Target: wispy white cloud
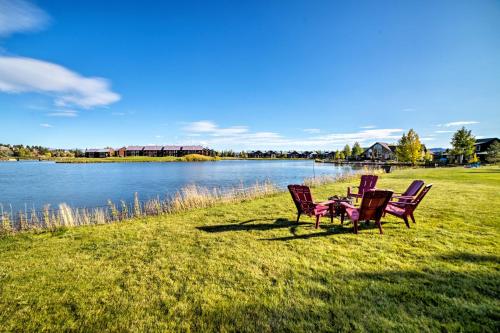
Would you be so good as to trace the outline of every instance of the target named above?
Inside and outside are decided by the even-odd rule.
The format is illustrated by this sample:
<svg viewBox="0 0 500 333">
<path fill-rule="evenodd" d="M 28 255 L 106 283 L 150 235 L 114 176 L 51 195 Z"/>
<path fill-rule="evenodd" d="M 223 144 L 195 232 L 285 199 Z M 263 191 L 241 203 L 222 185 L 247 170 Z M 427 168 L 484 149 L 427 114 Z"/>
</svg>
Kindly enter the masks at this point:
<svg viewBox="0 0 500 333">
<path fill-rule="evenodd" d="M 467 125 L 477 124 L 480 122 L 476 121 L 454 121 L 456 122 L 451 122 L 439 125 L 437 126 L 448 127 L 462 126 Z"/>
<path fill-rule="evenodd" d="M 365 125 L 367 126 L 362 126 L 359 128 L 364 129 L 373 129 L 377 127 L 373 125 Z"/>
<path fill-rule="evenodd" d="M 376 141 L 388 141 L 393 142 L 400 138 L 404 129 L 369 129 L 355 132 L 345 133 L 326 133 L 322 135 L 314 135 L 304 138 L 285 137 L 278 133 L 274 132 L 252 132 L 245 126 L 236 126 L 225 128 L 221 128 L 212 121 L 201 121 L 187 124 L 183 129 L 187 137 L 197 136 L 199 143 L 216 147 L 241 147 L 241 149 L 335 149 L 341 147 L 347 143 L 351 144 L 357 141 L 364 145 Z"/>
<path fill-rule="evenodd" d="M 89 108 L 108 105 L 119 100 L 120 96 L 111 90 L 109 82 L 103 78 L 93 77 L 86 77 L 57 64 L 31 58 L 16 56 L 0 56 L 0 92 L 11 93 L 17 93 L 34 92 L 48 95 L 54 97 L 54 104 L 59 107 L 74 107 Z M 50 19 L 48 15 L 41 9 L 27 1 L 21 0 L 0 0 L 0 37 L 6 37 L 16 32 L 23 32 L 40 30 L 46 26 Z M 50 116 L 76 116 L 67 112 L 51 112 Z"/>
<path fill-rule="evenodd" d="M 321 130 L 317 128 L 307 128 L 302 130 L 305 132 L 311 134 L 317 134 L 321 132 Z"/>
<path fill-rule="evenodd" d="M 59 65 L 30 58 L 18 57 L 4 57 L 0 56 L 0 91 L 8 93 L 37 92 L 53 95 L 56 106 L 75 106 L 85 108 L 90 108 L 98 106 L 106 106 L 119 100 L 120 96 L 110 90 L 108 81 L 102 78 L 84 77 Z"/>
<path fill-rule="evenodd" d="M 234 126 L 226 128 L 221 128 L 217 126 L 214 122 L 205 120 L 203 121 L 199 121 L 190 123 L 184 127 L 184 131 L 192 133 L 204 133 L 211 136 L 228 136 L 246 133 L 248 132 L 248 128 L 245 126 Z"/>
<path fill-rule="evenodd" d="M 55 110 L 57 111 L 47 113 L 46 115 L 52 117 L 77 117 L 78 115 L 78 111 L 74 110 Z"/>
<path fill-rule="evenodd" d="M 116 116 L 124 116 L 127 114 L 124 112 L 112 112 L 111 115 Z"/>
<path fill-rule="evenodd" d="M 312 144 L 323 145 L 333 144 L 337 145 L 342 144 L 353 142 L 367 143 L 369 142 L 381 140 L 390 141 L 394 141 L 400 138 L 402 133 L 403 133 L 403 129 L 368 129 L 360 131 L 347 133 L 334 133 L 308 138 L 308 142 Z"/>
<path fill-rule="evenodd" d="M 41 123 L 40 126 L 45 128 L 49 128 L 53 127 L 53 126 L 47 123 Z"/>
<path fill-rule="evenodd" d="M 413 112 L 417 110 L 415 108 L 407 107 L 409 108 L 404 108 L 400 111 L 405 112 Z"/>
<path fill-rule="evenodd" d="M 0 0 L 0 37 L 5 37 L 17 32 L 21 32 L 38 31 L 44 28 L 49 23 L 50 19 L 49 15 L 43 10 L 27 1 L 21 0 Z"/>
<path fill-rule="evenodd" d="M 436 133 L 440 133 L 438 134 L 447 133 L 454 133 L 454 131 L 450 130 L 438 130 L 436 131 L 434 132 Z"/>
</svg>

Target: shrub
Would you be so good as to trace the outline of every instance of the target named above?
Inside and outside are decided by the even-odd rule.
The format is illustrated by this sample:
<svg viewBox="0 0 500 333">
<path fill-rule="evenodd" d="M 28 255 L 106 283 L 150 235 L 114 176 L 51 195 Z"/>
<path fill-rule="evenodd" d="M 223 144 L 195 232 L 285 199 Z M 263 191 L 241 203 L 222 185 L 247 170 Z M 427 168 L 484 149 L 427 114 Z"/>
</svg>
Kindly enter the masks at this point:
<svg viewBox="0 0 500 333">
<path fill-rule="evenodd" d="M 216 159 L 216 158 L 208 156 L 206 156 L 198 154 L 188 154 L 183 157 L 183 161 L 184 160 L 188 162 L 198 162 L 211 161 L 215 161 Z"/>
</svg>

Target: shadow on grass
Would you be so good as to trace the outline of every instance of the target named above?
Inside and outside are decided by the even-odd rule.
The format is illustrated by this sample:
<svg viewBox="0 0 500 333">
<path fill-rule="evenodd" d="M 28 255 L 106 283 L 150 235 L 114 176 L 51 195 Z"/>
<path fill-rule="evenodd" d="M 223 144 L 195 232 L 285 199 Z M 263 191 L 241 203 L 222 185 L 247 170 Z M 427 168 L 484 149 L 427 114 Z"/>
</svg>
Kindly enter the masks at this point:
<svg viewBox="0 0 500 333">
<path fill-rule="evenodd" d="M 500 173 L 500 169 L 486 169 L 488 170 L 482 169 L 474 169 L 474 173 L 494 173 L 492 174 Z M 467 169 L 465 170 L 469 170 L 471 169 Z M 467 172 L 462 172 L 465 173 Z"/>
<path fill-rule="evenodd" d="M 218 303 L 210 307 L 201 319 L 207 322 L 193 329 L 202 331 L 214 324 L 214 331 L 220 330 L 221 314 L 230 312 L 232 318 L 238 318 L 238 321 L 225 322 L 226 326 L 236 331 L 284 331 L 291 332 L 295 331 L 316 332 L 328 331 L 339 332 L 349 331 L 388 332 L 498 332 L 500 315 L 498 315 L 499 275 L 492 272 L 473 271 L 468 273 L 443 269 L 410 270 L 388 270 L 339 274 L 336 278 L 317 278 L 306 288 L 300 288 L 292 292 L 293 300 L 286 298 L 281 302 L 266 303 L 270 296 L 257 297 L 243 303 L 237 298 L 223 307 Z M 321 275 L 323 270 L 319 269 L 317 273 Z"/>
<path fill-rule="evenodd" d="M 458 262 L 459 261 L 464 262 L 481 263 L 490 262 L 500 264 L 500 257 L 495 255 L 488 255 L 476 254 L 464 252 L 452 252 L 452 253 L 441 255 L 437 255 L 436 258 L 446 261 Z"/>
<path fill-rule="evenodd" d="M 232 224 L 219 225 L 207 226 L 195 227 L 200 230 L 211 233 L 227 232 L 236 231 L 250 231 L 254 230 L 261 231 L 271 230 L 275 229 L 296 227 L 302 225 L 308 225 L 311 223 L 301 222 L 297 223 L 297 222 L 279 218 L 274 223 L 270 223 L 248 224 L 255 220 L 250 220 L 238 223 Z"/>
<path fill-rule="evenodd" d="M 283 218 L 279 218 L 272 223 L 259 223 L 257 224 L 251 223 L 257 221 L 265 221 L 265 219 L 251 219 L 237 223 L 195 227 L 199 230 L 210 233 L 249 231 L 264 231 L 278 229 L 288 228 L 292 235 L 283 237 L 273 238 L 265 238 L 260 240 L 275 241 L 285 241 L 297 239 L 307 239 L 311 238 L 322 237 L 339 234 L 345 234 L 354 232 L 352 226 L 345 226 L 351 222 L 347 221 L 343 224 L 345 225 L 326 223 L 320 224 L 320 228 L 321 232 L 310 233 L 301 235 L 297 234 L 298 227 L 307 226 L 314 228 L 314 222 L 297 222 Z M 370 223 L 361 222 L 359 226 L 359 232 L 363 232 L 363 230 L 378 228 L 372 220 Z"/>
<path fill-rule="evenodd" d="M 348 279 L 356 279 L 369 280 L 381 283 L 385 286 L 379 289 L 388 296 L 393 296 L 398 302 L 410 307 L 412 303 L 418 303 L 429 306 L 439 306 L 443 303 L 457 304 L 462 302 L 479 303 L 486 301 L 496 301 L 500 296 L 500 275 L 476 271 L 466 272 L 462 272 L 447 270 L 429 270 L 416 271 L 410 270 L 401 270 L 374 272 L 363 272 L 350 275 L 346 275 Z M 500 319 L 499 315 L 496 319 Z"/>
<path fill-rule="evenodd" d="M 348 234 L 353 233 L 353 226 L 345 226 L 351 222 L 347 221 L 343 225 L 337 224 L 320 224 L 320 229 L 323 231 L 314 233 L 297 235 L 296 228 L 291 228 L 292 236 L 288 236 L 275 238 L 266 238 L 260 240 L 271 241 L 287 241 L 299 239 L 307 239 L 321 237 L 325 237 L 333 235 Z M 376 229 L 378 230 L 378 228 L 372 220 L 368 224 L 364 222 L 360 222 L 358 232 L 363 232 L 363 230 Z M 382 225 L 386 223 L 383 221 Z"/>
</svg>

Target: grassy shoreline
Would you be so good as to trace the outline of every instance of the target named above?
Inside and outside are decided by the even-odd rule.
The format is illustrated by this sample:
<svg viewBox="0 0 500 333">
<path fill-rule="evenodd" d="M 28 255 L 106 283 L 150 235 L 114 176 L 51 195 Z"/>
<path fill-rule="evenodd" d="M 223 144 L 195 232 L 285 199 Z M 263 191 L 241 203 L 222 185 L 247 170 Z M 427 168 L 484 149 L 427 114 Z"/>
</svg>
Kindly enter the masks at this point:
<svg viewBox="0 0 500 333">
<path fill-rule="evenodd" d="M 158 162 L 202 162 L 217 161 L 221 158 L 194 154 L 190 154 L 182 157 L 164 156 L 166 157 L 158 157 L 138 156 L 97 158 L 75 157 L 33 158 L 22 158 L 17 161 L 35 161 L 50 162 L 74 164 L 97 163 L 135 163 Z M 0 159 L 0 162 L 13 162 L 13 159 Z"/>
<path fill-rule="evenodd" d="M 416 212 L 417 224 L 408 230 L 401 221 L 389 216 L 383 219 L 384 235 L 380 235 L 372 223 L 368 226 L 363 223 L 359 235 L 352 234 L 352 224 L 341 226 L 336 219 L 332 225 L 326 218 L 318 231 L 313 226 L 313 219 L 303 218 L 299 224 L 295 223 L 295 209 L 287 192 L 236 203 L 227 203 L 165 216 L 144 218 L 108 225 L 62 229 L 38 234 L 26 233 L 0 238 L 0 331 L 76 330 L 81 331 L 308 331 L 498 331 L 500 323 L 500 246 L 498 242 L 500 234 L 500 171 L 498 167 L 475 169 L 408 169 L 381 176 L 379 187 L 402 191 L 413 178 L 434 183 L 434 187 Z M 317 186 L 312 191 L 318 201 L 333 194 L 345 192 L 346 182 Z"/>
<path fill-rule="evenodd" d="M 97 158 L 64 158 L 50 159 L 58 163 L 123 163 L 142 163 L 149 162 L 153 163 L 168 162 L 203 162 L 216 161 L 220 159 L 213 157 L 195 154 L 192 154 L 181 157 L 166 156 L 164 157 L 149 157 L 145 156 L 129 157 L 119 157 Z"/>
<path fill-rule="evenodd" d="M 185 157 L 175 157 L 171 156 L 159 157 L 149 157 L 145 156 L 129 157 L 117 157 L 99 158 L 73 157 L 51 158 L 21 158 L 20 161 L 46 161 L 60 163 L 112 163 L 145 162 L 181 162 L 204 161 L 236 160 L 278 160 L 283 161 L 288 160 L 297 161 L 302 160 L 306 161 L 311 159 L 299 158 L 243 158 L 221 157 L 214 157 L 199 155 L 196 156 L 204 156 L 201 158 L 197 158 L 193 160 L 186 159 Z M 8 162 L 17 161 L 17 158 L 13 158 L 9 159 L 0 159 L 0 162 Z"/>
</svg>

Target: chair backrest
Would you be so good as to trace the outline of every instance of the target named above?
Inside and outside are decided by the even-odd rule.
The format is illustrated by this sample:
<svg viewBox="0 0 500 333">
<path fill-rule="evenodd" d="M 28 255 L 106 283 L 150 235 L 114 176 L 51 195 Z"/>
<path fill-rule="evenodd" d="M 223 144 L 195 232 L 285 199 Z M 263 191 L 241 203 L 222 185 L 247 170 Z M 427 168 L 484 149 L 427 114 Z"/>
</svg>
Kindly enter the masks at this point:
<svg viewBox="0 0 500 333">
<path fill-rule="evenodd" d="M 403 196 L 416 196 L 417 194 L 424 185 L 424 181 L 420 180 L 414 180 L 407 189 L 402 195 Z M 412 199 L 407 199 L 401 198 L 403 199 L 399 199 L 399 202 L 410 202 L 411 200 Z"/>
<path fill-rule="evenodd" d="M 365 220 L 380 219 L 385 209 L 393 194 L 393 191 L 387 190 L 369 190 L 364 193 L 361 203 L 359 213 L 360 215 L 359 220 Z"/>
<path fill-rule="evenodd" d="M 302 185 L 288 185 L 288 188 L 292 196 L 292 198 L 296 206 L 299 213 L 303 213 L 309 215 L 314 214 L 314 204 L 311 192 L 308 186 Z"/>
<path fill-rule="evenodd" d="M 371 190 L 375 188 L 378 179 L 378 175 L 362 175 L 361 178 L 359 188 L 359 194 L 362 194 L 369 190 Z"/>
<path fill-rule="evenodd" d="M 298 211 L 300 212 L 301 210 L 300 202 L 296 194 L 295 193 L 295 188 L 301 185 L 297 185 L 291 184 L 293 185 L 288 185 L 287 187 L 292 197 L 294 203 Z"/>
<path fill-rule="evenodd" d="M 411 203 L 413 204 L 411 206 L 407 206 L 410 211 L 414 211 L 425 196 L 429 191 L 433 185 L 434 184 L 427 184 L 423 189 Z"/>
</svg>

